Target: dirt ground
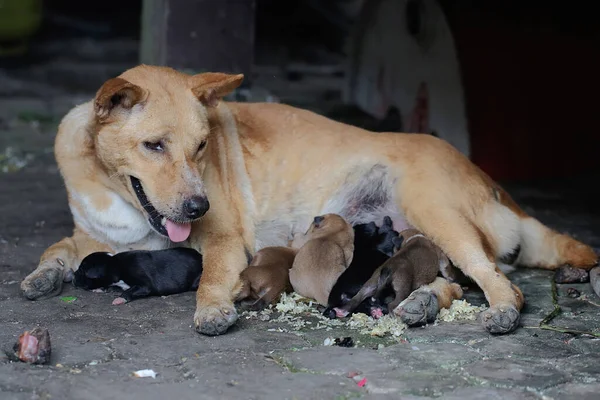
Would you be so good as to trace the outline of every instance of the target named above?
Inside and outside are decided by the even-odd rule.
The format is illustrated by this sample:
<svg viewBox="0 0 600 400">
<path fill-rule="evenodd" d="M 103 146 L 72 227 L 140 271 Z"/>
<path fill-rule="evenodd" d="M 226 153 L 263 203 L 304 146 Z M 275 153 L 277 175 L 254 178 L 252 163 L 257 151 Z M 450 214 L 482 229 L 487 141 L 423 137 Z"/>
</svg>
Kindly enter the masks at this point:
<svg viewBox="0 0 600 400">
<path fill-rule="evenodd" d="M 18 282 L 34 269 L 44 249 L 71 232 L 72 222 L 64 188 L 51 152 L 57 122 L 69 108 L 90 96 L 97 84 L 127 64 L 118 62 L 97 67 L 93 45 L 76 65 L 57 61 L 32 69 L 28 75 L 12 70 L 0 70 L 0 211 L 0 347 L 11 347 L 22 331 L 38 326 L 49 328 L 53 347 L 51 366 L 34 366 L 10 362 L 0 355 L 0 399 L 157 399 L 170 398 L 327 399 L 365 398 L 416 399 L 440 397 L 446 399 L 597 399 L 600 392 L 600 340 L 588 335 L 576 335 L 537 328 L 541 320 L 553 310 L 550 272 L 528 269 L 515 270 L 508 277 L 522 288 L 528 302 L 522 315 L 522 328 L 506 336 L 491 336 L 475 321 L 444 323 L 406 330 L 401 339 L 371 337 L 339 327 L 330 331 L 293 328 L 278 322 L 242 317 L 236 326 L 225 336 L 207 337 L 197 334 L 192 327 L 194 293 L 144 299 L 122 306 L 112 306 L 113 293 L 99 294 L 66 287 L 60 297 L 34 302 L 21 297 Z M 507 184 L 507 189 L 532 214 L 552 226 L 600 249 L 600 211 L 594 189 L 586 183 L 597 176 L 560 181 Z M 552 326 L 600 333 L 600 299 L 591 293 L 590 284 L 558 285 L 558 302 L 563 312 L 551 322 Z M 323 346 L 324 338 L 352 336 L 359 344 L 354 348 Z M 480 291 L 472 287 L 465 296 L 474 305 L 486 303 Z M 156 378 L 134 378 L 132 372 L 150 368 L 157 373 Z M 71 87 L 55 84 L 56 73 L 71 80 Z M 584 297 L 567 297 L 568 288 L 576 288 Z M 355 123 L 357 115 L 336 116 Z M 64 295 L 77 298 L 66 303 Z M 312 104 L 314 109 L 332 110 Z M 304 100 L 313 96 L 306 90 Z"/>
</svg>

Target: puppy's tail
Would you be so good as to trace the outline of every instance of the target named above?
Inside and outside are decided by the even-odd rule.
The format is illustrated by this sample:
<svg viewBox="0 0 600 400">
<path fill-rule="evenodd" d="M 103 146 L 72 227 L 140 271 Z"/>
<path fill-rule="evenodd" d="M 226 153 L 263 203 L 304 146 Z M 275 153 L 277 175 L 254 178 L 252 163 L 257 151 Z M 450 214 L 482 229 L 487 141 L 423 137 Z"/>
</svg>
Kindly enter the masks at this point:
<svg viewBox="0 0 600 400">
<path fill-rule="evenodd" d="M 525 266 L 553 270 L 567 264 L 571 266 L 585 269 L 589 269 L 598 264 L 598 257 L 592 248 L 574 239 L 567 235 L 559 233 L 545 226 L 541 222 L 531 217 L 527 216 L 521 219 L 521 230 L 520 253 L 517 259 L 517 264 Z"/>
<path fill-rule="evenodd" d="M 377 270 L 375 272 L 372 276 L 363 286 L 359 291 L 346 305 L 342 307 L 345 311 L 351 312 L 355 310 L 363 301 L 369 297 L 378 296 L 381 291 L 390 283 L 393 274 L 389 268 L 384 266 Z"/>
</svg>

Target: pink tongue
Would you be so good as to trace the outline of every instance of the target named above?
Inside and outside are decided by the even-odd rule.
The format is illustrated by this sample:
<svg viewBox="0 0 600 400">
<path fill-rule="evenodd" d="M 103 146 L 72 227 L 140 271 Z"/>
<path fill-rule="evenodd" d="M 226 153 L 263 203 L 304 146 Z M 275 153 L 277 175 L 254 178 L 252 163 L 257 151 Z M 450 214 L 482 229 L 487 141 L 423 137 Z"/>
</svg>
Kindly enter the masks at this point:
<svg viewBox="0 0 600 400">
<path fill-rule="evenodd" d="M 178 223 L 171 221 L 167 219 L 165 226 L 169 237 L 171 241 L 176 242 L 180 242 L 185 241 L 189 237 L 191 230 L 191 223 Z"/>
</svg>

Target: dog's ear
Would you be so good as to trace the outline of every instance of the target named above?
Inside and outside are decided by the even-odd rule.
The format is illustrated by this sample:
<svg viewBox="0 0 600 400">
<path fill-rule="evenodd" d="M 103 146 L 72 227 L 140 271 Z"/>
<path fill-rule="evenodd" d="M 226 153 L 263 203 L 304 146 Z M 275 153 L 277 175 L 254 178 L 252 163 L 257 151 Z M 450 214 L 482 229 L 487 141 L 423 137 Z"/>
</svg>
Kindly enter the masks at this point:
<svg viewBox="0 0 600 400">
<path fill-rule="evenodd" d="M 105 82 L 97 92 L 94 103 L 94 109 L 98 120 L 102 122 L 106 120 L 113 110 L 118 108 L 129 109 L 143 100 L 145 96 L 145 91 L 137 85 L 133 84 L 126 80 L 121 78 L 112 78 Z"/>
<path fill-rule="evenodd" d="M 243 74 L 234 75 L 222 73 L 202 73 L 191 77 L 192 92 L 205 106 L 212 107 L 216 106 L 221 98 L 229 94 L 238 87 L 240 86 L 244 78 Z"/>
</svg>

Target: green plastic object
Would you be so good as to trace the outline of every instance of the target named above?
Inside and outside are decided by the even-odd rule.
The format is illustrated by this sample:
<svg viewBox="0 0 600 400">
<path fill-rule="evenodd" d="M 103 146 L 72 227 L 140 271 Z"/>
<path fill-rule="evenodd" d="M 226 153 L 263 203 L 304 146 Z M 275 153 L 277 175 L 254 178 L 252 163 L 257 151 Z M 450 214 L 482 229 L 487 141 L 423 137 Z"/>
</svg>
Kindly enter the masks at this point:
<svg viewBox="0 0 600 400">
<path fill-rule="evenodd" d="M 64 296 L 66 297 L 61 297 L 60 300 L 67 303 L 73 303 L 76 299 L 77 301 L 77 297 L 69 296 Z"/>
</svg>

